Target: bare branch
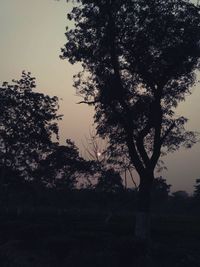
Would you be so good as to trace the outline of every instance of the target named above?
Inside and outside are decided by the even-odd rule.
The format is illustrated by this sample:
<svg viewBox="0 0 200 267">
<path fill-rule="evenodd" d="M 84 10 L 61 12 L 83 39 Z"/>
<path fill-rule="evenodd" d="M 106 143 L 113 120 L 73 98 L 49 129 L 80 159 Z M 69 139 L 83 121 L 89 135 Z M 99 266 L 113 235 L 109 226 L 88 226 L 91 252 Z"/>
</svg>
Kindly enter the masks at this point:
<svg viewBox="0 0 200 267">
<path fill-rule="evenodd" d="M 98 102 L 96 101 L 81 101 L 75 104 L 81 104 L 94 105 Z"/>
</svg>

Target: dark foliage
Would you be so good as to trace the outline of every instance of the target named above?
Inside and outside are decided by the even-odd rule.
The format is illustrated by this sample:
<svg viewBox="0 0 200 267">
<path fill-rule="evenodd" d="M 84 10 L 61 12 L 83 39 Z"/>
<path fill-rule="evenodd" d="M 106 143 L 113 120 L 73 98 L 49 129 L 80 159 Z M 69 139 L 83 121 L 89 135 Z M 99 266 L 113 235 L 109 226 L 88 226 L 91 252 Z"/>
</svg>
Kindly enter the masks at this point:
<svg viewBox="0 0 200 267">
<path fill-rule="evenodd" d="M 91 174 L 93 170 L 93 162 L 87 161 L 80 157 L 78 149 L 71 140 L 67 140 L 65 146 L 62 146 L 52 140 L 58 140 L 58 128 L 57 121 L 61 119 L 62 115 L 57 115 L 58 107 L 58 98 L 42 94 L 34 91 L 35 86 L 36 88 L 35 80 L 30 73 L 22 72 L 21 80 L 14 81 L 11 85 L 5 82 L 0 89 L 0 100 L 1 104 L 0 109 L 0 179 L 1 190 L 3 195 L 7 194 L 9 199 L 14 192 L 26 191 L 37 194 L 41 193 L 41 188 L 45 186 L 69 189 L 74 189 L 78 181 L 76 180 L 79 174 L 79 180 L 85 176 Z M 29 191 L 32 186 L 32 192 Z"/>
<path fill-rule="evenodd" d="M 95 188 L 97 191 L 108 192 L 119 192 L 123 190 L 124 189 L 121 176 L 120 175 L 120 174 L 113 169 L 110 169 L 106 170 L 102 170 L 97 183 L 95 187 Z"/>
<path fill-rule="evenodd" d="M 31 173 L 37 166 L 37 164 L 43 154 L 48 152 L 52 143 L 52 135 L 58 136 L 58 127 L 56 121 L 62 117 L 56 114 L 58 109 L 58 98 L 54 97 L 46 96 L 40 93 L 34 92 L 35 84 L 35 78 L 31 77 L 30 73 L 23 72 L 20 80 L 14 81 L 11 85 L 5 82 L 0 89 L 0 100 L 1 104 L 0 109 L 0 161 L 1 183 L 12 173 L 17 173 L 27 179 L 31 179 Z"/>
<path fill-rule="evenodd" d="M 78 182 L 80 182 L 82 175 L 82 180 L 86 176 L 92 175 L 95 171 L 95 164 L 91 161 L 87 161 L 80 157 L 78 149 L 75 145 L 71 140 L 67 139 L 65 146 L 56 144 L 52 145 L 51 152 L 47 156 L 47 157 L 39 162 L 39 166 L 35 172 L 34 175 L 36 179 L 43 183 L 47 186 L 52 188 L 54 187 L 59 190 L 60 189 L 74 190 Z"/>
<path fill-rule="evenodd" d="M 200 179 L 196 179 L 196 181 L 194 193 L 194 197 L 200 201 Z"/>
<path fill-rule="evenodd" d="M 199 39 L 200 35 L 199 26 L 200 20 L 198 10 L 194 5 L 184 1 L 163 1 L 159 0 L 154 2 L 148 1 L 117 1 L 82 1 L 82 5 L 75 8 L 67 17 L 75 22 L 75 28 L 66 32 L 67 42 L 63 51 L 63 58 L 68 58 L 71 63 L 82 62 L 83 72 L 78 74 L 75 80 L 75 85 L 79 93 L 83 95 L 85 102 L 95 105 L 96 112 L 95 119 L 98 124 L 99 135 L 110 136 L 110 143 L 127 143 L 132 160 L 139 173 L 144 169 L 153 170 L 161 153 L 161 145 L 165 152 L 176 150 L 182 143 L 189 148 L 195 141 L 195 135 L 191 132 L 186 132 L 184 126 L 186 119 L 182 117 L 174 119 L 174 109 L 180 101 L 185 99 L 185 94 L 190 92 L 189 87 L 194 84 L 195 78 L 194 70 L 199 67 L 198 61 L 199 55 Z M 85 80 L 84 75 L 88 76 Z"/>
<path fill-rule="evenodd" d="M 189 148 L 197 141 L 197 133 L 186 130 L 185 125 L 188 120 L 184 117 L 179 117 L 175 114 L 175 110 L 180 102 L 185 100 L 186 95 L 191 94 L 191 87 L 195 84 L 196 72 L 200 67 L 199 61 L 200 51 L 200 18 L 199 7 L 185 0 L 160 0 L 150 1 L 144 0 L 128 1 L 101 0 L 97 1 L 89 0 L 82 0 L 68 15 L 68 19 L 74 23 L 74 27 L 66 32 L 67 41 L 62 51 L 61 58 L 66 59 L 73 64 L 80 62 L 83 70 L 74 77 L 74 84 L 79 95 L 83 96 L 83 103 L 94 106 L 95 110 L 94 120 L 97 125 L 97 132 L 103 138 L 107 137 L 114 152 L 120 147 L 126 146 L 130 160 L 140 177 L 140 182 L 138 196 L 138 211 L 148 214 L 150 209 L 151 190 L 154 178 L 154 172 L 159 162 L 160 157 L 169 152 L 175 151 L 182 146 Z M 136 228 L 140 230 L 140 219 Z M 141 231 L 137 231 L 143 239 Z M 143 229 L 145 234 L 148 230 Z"/>
</svg>

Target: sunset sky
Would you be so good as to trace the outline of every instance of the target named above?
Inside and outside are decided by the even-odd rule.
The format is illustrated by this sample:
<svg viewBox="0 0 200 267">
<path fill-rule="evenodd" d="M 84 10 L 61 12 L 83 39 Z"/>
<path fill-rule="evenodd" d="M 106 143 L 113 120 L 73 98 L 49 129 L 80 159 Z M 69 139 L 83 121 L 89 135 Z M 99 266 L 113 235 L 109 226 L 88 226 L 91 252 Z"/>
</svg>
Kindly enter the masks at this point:
<svg viewBox="0 0 200 267">
<path fill-rule="evenodd" d="M 64 33 L 66 26 L 70 26 L 66 15 L 72 5 L 66 4 L 65 0 L 56 1 L 54 0 L 0 0 L 0 34 L 1 38 L 0 45 L 0 83 L 6 81 L 11 82 L 12 79 L 19 79 L 22 70 L 30 71 L 37 81 L 37 90 L 46 94 L 59 96 L 60 100 L 60 113 L 65 115 L 60 125 L 60 129 L 61 143 L 67 138 L 74 140 L 83 153 L 81 144 L 84 139 L 89 133 L 89 129 L 92 129 L 93 119 L 93 109 L 84 105 L 75 104 L 80 100 L 75 94 L 75 90 L 72 86 L 73 82 L 73 76 L 78 70 L 80 66 L 72 66 L 66 61 L 59 59 L 60 49 L 66 42 Z M 164 158 L 168 171 L 158 174 L 166 178 L 169 183 L 173 185 L 172 191 L 179 190 L 186 190 L 191 193 L 196 179 L 200 177 L 200 144 L 196 144 L 191 150 L 181 150 Z M 192 95 L 187 97 L 185 102 L 178 107 L 177 114 L 189 117 L 188 129 L 193 130 L 200 131 L 200 84 L 192 89 Z"/>
</svg>

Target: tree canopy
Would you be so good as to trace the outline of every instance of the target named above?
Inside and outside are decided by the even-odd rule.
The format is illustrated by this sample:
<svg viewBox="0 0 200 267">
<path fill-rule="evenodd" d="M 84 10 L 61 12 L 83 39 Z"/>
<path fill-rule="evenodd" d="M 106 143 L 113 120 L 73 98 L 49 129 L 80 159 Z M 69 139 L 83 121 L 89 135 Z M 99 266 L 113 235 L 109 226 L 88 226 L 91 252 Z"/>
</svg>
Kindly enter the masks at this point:
<svg viewBox="0 0 200 267">
<path fill-rule="evenodd" d="M 74 189 L 76 185 L 80 182 L 83 177 L 90 174 L 94 171 L 94 164 L 90 161 L 86 161 L 79 155 L 79 151 L 75 144 L 69 139 L 66 140 L 66 145 L 60 145 L 58 141 L 59 137 L 58 132 L 58 126 L 57 122 L 63 117 L 57 113 L 59 107 L 57 96 L 53 97 L 34 91 L 36 86 L 34 77 L 24 71 L 19 80 L 13 80 L 13 84 L 4 83 L 0 89 L 0 99 L 1 103 L 0 110 L 0 169 L 1 185 L 16 187 L 20 187 L 24 180 L 31 181 L 37 186 L 37 191 L 40 186 L 47 186 L 60 189 Z"/>
<path fill-rule="evenodd" d="M 46 157 L 39 162 L 39 165 L 34 174 L 37 180 L 38 180 L 48 187 L 53 188 L 69 190 L 75 189 L 78 183 L 80 187 L 81 176 L 83 178 L 86 176 L 88 176 L 94 172 L 94 166 L 93 162 L 84 160 L 79 154 L 79 150 L 76 146 L 71 140 L 67 139 L 66 141 L 66 145 L 53 144 L 51 151 Z"/>
<path fill-rule="evenodd" d="M 142 176 L 153 172 L 160 156 L 169 151 L 175 151 L 182 145 L 190 148 L 196 141 L 196 134 L 185 129 L 186 118 L 176 116 L 175 109 L 180 101 L 184 100 L 186 95 L 191 93 L 191 88 L 195 83 L 195 71 L 199 68 L 200 42 L 200 21 L 199 8 L 187 1 L 181 0 L 157 0 L 153 1 L 139 0 L 116 1 L 110 0 L 93 1 L 89 0 L 82 0 L 80 5 L 74 7 L 67 19 L 74 21 L 74 28 L 66 31 L 67 42 L 62 50 L 62 58 L 66 58 L 72 63 L 81 62 L 83 69 L 75 78 L 75 86 L 84 99 L 85 103 L 94 105 L 96 111 L 95 116 L 98 132 L 102 137 L 109 136 L 111 144 L 127 144 L 131 160 L 138 173 Z"/>
<path fill-rule="evenodd" d="M 0 100 L 1 104 L 0 109 L 1 116 L 0 117 L 0 166 L 2 174 L 1 177 L 5 176 L 5 171 L 9 168 L 20 173 L 27 178 L 31 176 L 31 171 L 36 167 L 38 162 L 44 154 L 48 152 L 52 143 L 52 139 L 54 135 L 58 139 L 58 129 L 57 122 L 62 116 L 57 115 L 58 105 L 58 97 L 51 97 L 34 91 L 35 86 L 36 88 L 35 79 L 30 73 L 23 72 L 21 78 L 13 81 L 13 84 L 4 83 L 0 89 Z"/>
</svg>

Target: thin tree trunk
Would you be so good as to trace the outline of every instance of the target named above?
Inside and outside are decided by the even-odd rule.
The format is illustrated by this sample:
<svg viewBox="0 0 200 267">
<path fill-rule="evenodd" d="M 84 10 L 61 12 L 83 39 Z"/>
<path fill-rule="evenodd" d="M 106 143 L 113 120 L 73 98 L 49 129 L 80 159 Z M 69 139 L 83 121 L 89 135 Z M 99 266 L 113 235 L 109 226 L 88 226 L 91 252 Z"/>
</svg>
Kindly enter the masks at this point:
<svg viewBox="0 0 200 267">
<path fill-rule="evenodd" d="M 135 258 L 135 266 L 138 267 L 147 267 L 151 264 L 150 241 L 150 215 L 151 193 L 151 188 L 153 180 L 151 177 L 141 178 L 140 180 L 140 184 L 138 193 L 137 198 L 137 208 L 135 226 L 135 246 L 136 244 L 135 251 L 136 251 Z"/>
</svg>

